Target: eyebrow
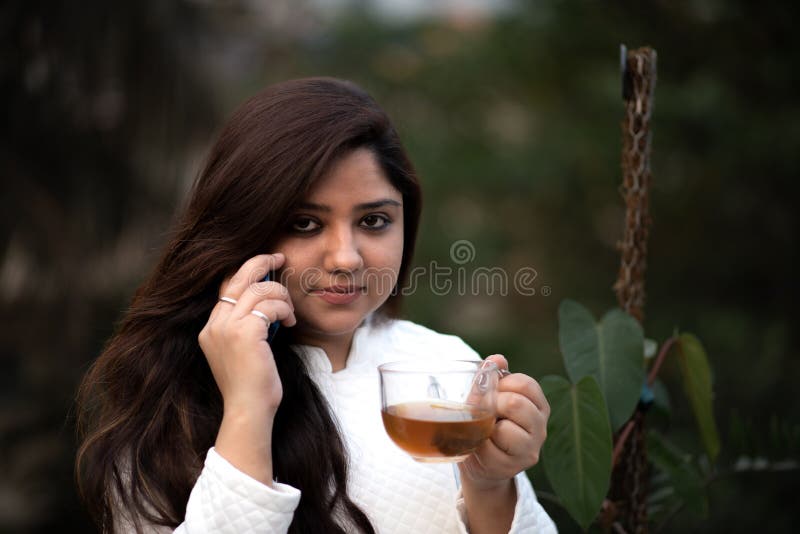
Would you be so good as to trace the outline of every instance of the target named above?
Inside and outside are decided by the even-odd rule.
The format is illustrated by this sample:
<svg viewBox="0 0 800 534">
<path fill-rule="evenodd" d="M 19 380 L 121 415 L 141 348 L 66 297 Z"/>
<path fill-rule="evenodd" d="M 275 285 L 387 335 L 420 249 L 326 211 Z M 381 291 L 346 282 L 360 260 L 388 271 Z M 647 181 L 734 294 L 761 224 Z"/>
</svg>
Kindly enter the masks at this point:
<svg viewBox="0 0 800 534">
<path fill-rule="evenodd" d="M 359 204 L 355 206 L 353 211 L 359 211 L 379 208 L 385 206 L 391 206 L 402 207 L 401 203 L 392 199 L 381 199 L 375 201 Z M 327 212 L 333 211 L 329 206 L 306 202 L 302 202 L 297 205 L 297 209 L 302 210 L 307 210 Z"/>
</svg>

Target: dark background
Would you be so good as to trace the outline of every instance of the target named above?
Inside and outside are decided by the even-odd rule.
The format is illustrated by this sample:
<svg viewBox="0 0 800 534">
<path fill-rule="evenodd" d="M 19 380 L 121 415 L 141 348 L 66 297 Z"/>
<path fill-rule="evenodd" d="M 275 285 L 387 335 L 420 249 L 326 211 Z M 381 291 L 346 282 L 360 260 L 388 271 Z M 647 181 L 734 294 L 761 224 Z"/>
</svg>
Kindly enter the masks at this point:
<svg viewBox="0 0 800 534">
<path fill-rule="evenodd" d="M 235 105 L 269 83 L 299 76 L 329 75 L 351 79 L 368 89 L 394 118 L 422 178 L 427 198 L 416 264 L 451 265 L 450 246 L 461 238 L 472 242 L 477 256 L 464 267 L 536 268 L 536 295 L 439 295 L 423 286 L 408 301 L 407 316 L 436 329 L 458 334 L 482 353 L 504 352 L 515 368 L 537 376 L 564 372 L 557 346 L 556 309 L 563 297 L 577 298 L 598 316 L 617 303 L 611 290 L 619 262 L 615 244 L 622 232 L 623 204 L 618 192 L 621 103 L 618 46 L 652 45 L 659 53 L 654 121 L 652 215 L 645 328 L 647 336 L 662 341 L 676 328 L 696 333 L 705 343 L 714 370 L 716 414 L 723 442 L 717 477 L 709 484 L 709 517 L 680 512 L 664 531 L 703 532 L 789 532 L 800 517 L 796 509 L 800 434 L 794 386 L 800 376 L 795 315 L 800 141 L 798 10 L 794 2 L 703 1 L 617 2 L 540 1 L 530 2 L 461 2 L 275 1 L 88 2 L 7 1 L 0 3 L 0 96 L 4 104 L 0 134 L 3 209 L 0 224 L 0 532 L 91 530 L 73 489 L 73 397 L 77 382 L 114 328 L 134 289 L 148 272 L 218 127 Z M 702 451 L 673 362 L 661 373 L 673 399 L 669 436 L 692 454 Z M 530 474 L 563 532 L 577 528 L 545 495 L 549 485 L 538 467 Z"/>
</svg>

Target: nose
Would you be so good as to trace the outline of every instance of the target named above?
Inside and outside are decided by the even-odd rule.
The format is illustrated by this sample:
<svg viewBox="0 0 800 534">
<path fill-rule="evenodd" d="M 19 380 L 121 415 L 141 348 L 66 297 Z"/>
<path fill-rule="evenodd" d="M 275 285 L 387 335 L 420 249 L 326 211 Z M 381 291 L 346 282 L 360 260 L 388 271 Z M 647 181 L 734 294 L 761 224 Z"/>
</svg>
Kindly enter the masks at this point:
<svg viewBox="0 0 800 534">
<path fill-rule="evenodd" d="M 364 263 L 356 237 L 351 228 L 347 227 L 334 228 L 330 233 L 327 242 L 323 267 L 330 273 L 349 273 L 357 271 L 363 267 Z"/>
</svg>

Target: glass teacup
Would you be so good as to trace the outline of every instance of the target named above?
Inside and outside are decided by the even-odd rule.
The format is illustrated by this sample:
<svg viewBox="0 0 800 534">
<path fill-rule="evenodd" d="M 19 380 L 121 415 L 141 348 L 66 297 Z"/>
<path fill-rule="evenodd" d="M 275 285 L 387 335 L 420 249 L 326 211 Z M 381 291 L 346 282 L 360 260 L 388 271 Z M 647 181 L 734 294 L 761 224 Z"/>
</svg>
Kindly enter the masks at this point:
<svg viewBox="0 0 800 534">
<path fill-rule="evenodd" d="M 387 433 L 394 443 L 416 460 L 422 462 L 459 462 L 464 460 L 491 434 L 496 418 L 496 398 L 498 381 L 504 374 L 493 361 L 437 360 L 433 359 L 422 361 L 399 361 L 379 365 L 383 422 Z"/>
</svg>

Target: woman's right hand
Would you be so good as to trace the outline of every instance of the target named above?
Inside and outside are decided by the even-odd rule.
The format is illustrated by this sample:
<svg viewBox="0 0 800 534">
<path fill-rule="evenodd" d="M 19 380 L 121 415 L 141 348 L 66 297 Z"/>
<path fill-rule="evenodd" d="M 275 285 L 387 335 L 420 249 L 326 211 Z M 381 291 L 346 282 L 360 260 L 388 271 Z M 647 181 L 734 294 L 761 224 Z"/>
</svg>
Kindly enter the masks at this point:
<svg viewBox="0 0 800 534">
<path fill-rule="evenodd" d="M 294 326 L 297 322 L 287 288 L 276 282 L 261 282 L 266 273 L 279 268 L 286 258 L 280 253 L 252 257 L 228 280 L 221 285 L 219 296 L 236 300 L 236 304 L 218 300 L 198 338 L 224 401 L 223 416 L 215 443 L 216 452 L 242 472 L 267 485 L 271 485 L 273 477 L 271 440 L 274 418 L 282 397 L 282 387 L 271 348 L 267 342 L 268 326 L 264 320 L 250 311 L 257 310 L 267 316 L 270 321 L 281 321 L 287 326 Z"/>
<path fill-rule="evenodd" d="M 282 397 L 282 388 L 271 348 L 267 342 L 268 328 L 267 322 L 250 311 L 257 310 L 265 315 L 271 322 L 280 321 L 286 326 L 293 326 L 296 322 L 293 306 L 286 287 L 274 281 L 262 282 L 265 274 L 280 267 L 286 261 L 282 253 L 255 256 L 248 260 L 231 278 L 224 281 L 218 295 L 236 300 L 236 304 L 219 300 L 212 310 L 208 321 L 198 336 L 199 344 L 205 355 L 223 399 L 225 413 L 246 413 L 272 418 L 277 410 Z"/>
</svg>

